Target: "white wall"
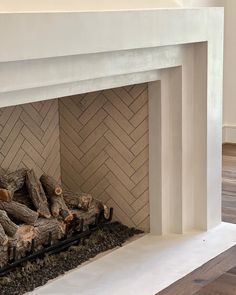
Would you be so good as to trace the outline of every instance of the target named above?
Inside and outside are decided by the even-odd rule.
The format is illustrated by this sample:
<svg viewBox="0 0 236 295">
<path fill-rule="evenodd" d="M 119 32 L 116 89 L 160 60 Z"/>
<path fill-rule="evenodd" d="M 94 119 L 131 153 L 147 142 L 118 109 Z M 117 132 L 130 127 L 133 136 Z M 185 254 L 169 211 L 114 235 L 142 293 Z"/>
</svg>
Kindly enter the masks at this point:
<svg viewBox="0 0 236 295">
<path fill-rule="evenodd" d="M 223 133 L 225 142 L 232 142 L 236 143 L 236 80 L 235 78 L 236 60 L 235 56 L 236 52 L 236 35 L 235 31 L 236 25 L 236 0 L 227 0 L 225 8 L 225 59 L 224 64 L 225 62 L 224 81 L 224 122 Z"/>
<path fill-rule="evenodd" d="M 173 7 L 181 5 L 182 0 L 116 0 L 118 1 L 110 0 L 62 0 L 20 0 L 0 0 L 0 11 L 48 11 L 56 11 L 85 10 L 102 10 L 121 9 L 144 8 L 167 7 Z"/>
<path fill-rule="evenodd" d="M 225 0 L 182 0 L 182 4 L 185 6 L 197 6 L 195 7 L 200 6 L 224 6 L 224 4 Z"/>
<path fill-rule="evenodd" d="M 236 0 L 183 0 L 182 4 L 186 6 L 225 6 L 225 37 L 224 70 L 224 102 L 223 125 L 223 142 L 229 142 L 236 143 L 236 83 L 235 78 L 236 60 L 235 56 L 236 48 L 236 35 L 235 31 L 236 25 Z"/>
</svg>

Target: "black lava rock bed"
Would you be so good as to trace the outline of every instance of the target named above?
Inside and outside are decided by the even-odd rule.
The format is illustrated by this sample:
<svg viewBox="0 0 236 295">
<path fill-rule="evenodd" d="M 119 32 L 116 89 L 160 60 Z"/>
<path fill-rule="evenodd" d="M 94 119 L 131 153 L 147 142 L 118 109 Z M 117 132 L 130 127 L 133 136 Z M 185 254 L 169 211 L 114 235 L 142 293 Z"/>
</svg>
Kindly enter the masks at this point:
<svg viewBox="0 0 236 295">
<path fill-rule="evenodd" d="M 66 251 L 57 254 L 49 255 L 35 261 L 29 262 L 26 263 L 5 276 L 0 278 L 0 295 L 20 295 L 33 290 L 37 287 L 42 286 L 48 282 L 48 281 L 57 277 L 85 262 L 94 257 L 98 254 L 108 250 L 113 249 L 118 246 L 122 246 L 129 238 L 137 234 L 141 234 L 141 231 L 134 228 L 130 228 L 118 222 L 114 222 L 103 225 L 95 231 L 91 233 L 90 237 L 86 238 L 83 242 L 76 246 L 72 246 Z"/>
</svg>

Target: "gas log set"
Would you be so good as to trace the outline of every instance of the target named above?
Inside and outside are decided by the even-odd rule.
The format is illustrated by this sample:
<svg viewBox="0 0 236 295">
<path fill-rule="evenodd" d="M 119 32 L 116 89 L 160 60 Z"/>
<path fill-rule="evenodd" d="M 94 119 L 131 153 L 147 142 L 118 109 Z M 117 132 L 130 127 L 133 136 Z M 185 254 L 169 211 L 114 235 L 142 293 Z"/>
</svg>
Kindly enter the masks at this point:
<svg viewBox="0 0 236 295">
<path fill-rule="evenodd" d="M 40 254 L 62 248 L 79 239 L 97 225 L 99 220 L 110 221 L 112 217 L 112 210 L 98 200 L 94 199 L 91 195 L 83 193 L 77 193 L 69 191 L 64 191 L 59 183 L 50 176 L 44 174 L 38 179 L 34 171 L 35 170 L 21 169 L 14 172 L 0 176 L 0 275 L 25 259 L 35 257 Z"/>
</svg>

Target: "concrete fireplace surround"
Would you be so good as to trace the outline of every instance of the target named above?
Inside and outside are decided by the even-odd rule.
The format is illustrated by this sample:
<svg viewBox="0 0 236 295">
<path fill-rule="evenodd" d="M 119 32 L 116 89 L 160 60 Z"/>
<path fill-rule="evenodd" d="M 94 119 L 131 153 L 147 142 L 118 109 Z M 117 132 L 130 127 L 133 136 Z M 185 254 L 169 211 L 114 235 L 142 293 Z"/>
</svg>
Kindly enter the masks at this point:
<svg viewBox="0 0 236 295">
<path fill-rule="evenodd" d="M 102 90 L 142 83 L 148 83 L 149 115 L 149 183 L 150 229 L 151 234 L 164 235 L 164 239 L 170 234 L 184 234 L 193 230 L 209 230 L 220 225 L 221 221 L 221 168 L 222 112 L 223 44 L 223 8 L 197 8 L 195 9 L 167 9 L 85 12 L 0 13 L 0 107 L 7 107 L 68 96 L 83 94 Z M 155 291 L 159 290 L 231 246 L 236 241 L 229 240 L 212 251 L 201 259 L 172 277 L 170 281 L 163 282 Z M 161 240 L 160 253 L 169 245 L 173 246 L 176 240 L 176 235 L 166 240 Z M 220 230 L 227 231 L 227 225 L 210 231 L 209 237 L 214 237 L 214 230 L 218 235 Z M 180 250 L 180 244 L 189 240 L 184 236 L 177 243 Z M 114 294 L 132 294 L 123 289 Z M 151 235 L 149 243 L 157 243 L 156 238 Z M 143 285 L 142 294 L 147 294 Z M 187 249 L 182 247 L 181 254 Z M 68 104 L 65 97 L 63 104 Z M 196 238 L 187 235 L 191 240 Z M 229 231 L 235 231 L 231 226 Z M 209 239 L 206 233 L 204 239 Z M 143 244 L 148 245 L 146 239 Z M 208 247 L 213 247 L 209 242 Z"/>
<path fill-rule="evenodd" d="M 149 189 L 150 213 L 150 229 L 152 233 L 161 234 L 170 232 L 181 233 L 191 229 L 200 229 L 207 230 L 221 223 L 221 141 L 223 38 L 223 12 L 221 8 L 201 8 L 199 9 L 162 9 L 137 11 L 72 12 L 48 13 L 0 13 L 0 22 L 5 25 L 0 26 L 1 45 L 0 52 L 0 106 L 4 107 L 122 86 L 145 82 L 149 82 Z"/>
</svg>

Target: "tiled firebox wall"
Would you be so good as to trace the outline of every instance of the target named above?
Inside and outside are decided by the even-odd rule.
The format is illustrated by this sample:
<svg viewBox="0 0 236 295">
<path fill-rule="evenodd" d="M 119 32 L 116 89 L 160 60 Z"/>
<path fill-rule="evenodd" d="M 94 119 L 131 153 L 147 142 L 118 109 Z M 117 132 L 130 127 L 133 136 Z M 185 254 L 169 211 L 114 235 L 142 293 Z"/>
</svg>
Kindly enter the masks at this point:
<svg viewBox="0 0 236 295">
<path fill-rule="evenodd" d="M 130 226 L 137 226 L 147 231 L 149 230 L 149 209 L 148 186 L 148 95 L 147 84 L 136 85 L 69 97 L 59 99 L 61 154 L 61 174 L 64 185 L 75 190 L 81 190 L 88 192 L 107 203 L 110 206 L 114 207 L 115 218 Z"/>
<path fill-rule="evenodd" d="M 23 167 L 34 168 L 38 176 L 44 172 L 45 172 L 53 176 L 57 179 L 60 179 L 60 155 L 59 151 L 60 147 L 59 138 L 59 131 L 58 100 L 54 100 L 38 102 L 28 104 L 20 105 L 12 107 L 0 108 L 0 162 L 1 172 L 6 171 L 12 171 L 18 168 Z"/>
<path fill-rule="evenodd" d="M 102 200 L 110 206 L 114 207 L 115 218 L 130 226 L 137 226 L 147 231 L 149 230 L 148 164 L 148 101 L 147 84 L 138 84 L 138 85 L 119 88 L 45 101 L 4 108 L 0 108 L 0 168 L 5 171 L 12 171 L 21 167 L 34 168 L 38 176 L 45 172 L 61 180 L 66 187 L 78 191 L 82 190 L 90 193 L 95 197 Z"/>
</svg>

